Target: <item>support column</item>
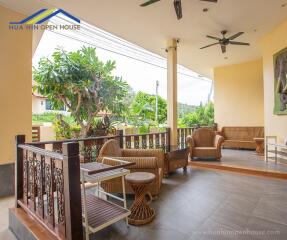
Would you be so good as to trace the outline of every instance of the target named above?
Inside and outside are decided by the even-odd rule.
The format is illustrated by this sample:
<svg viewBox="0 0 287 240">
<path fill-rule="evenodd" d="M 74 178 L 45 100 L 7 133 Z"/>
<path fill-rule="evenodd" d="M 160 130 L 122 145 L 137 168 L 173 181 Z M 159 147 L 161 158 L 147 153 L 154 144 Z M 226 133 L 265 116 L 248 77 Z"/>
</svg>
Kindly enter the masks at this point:
<svg viewBox="0 0 287 240">
<path fill-rule="evenodd" d="M 171 149 L 178 146 L 177 145 L 177 40 L 175 39 L 171 39 L 167 41 L 167 122 L 168 126 L 170 129 L 170 139 Z"/>
</svg>

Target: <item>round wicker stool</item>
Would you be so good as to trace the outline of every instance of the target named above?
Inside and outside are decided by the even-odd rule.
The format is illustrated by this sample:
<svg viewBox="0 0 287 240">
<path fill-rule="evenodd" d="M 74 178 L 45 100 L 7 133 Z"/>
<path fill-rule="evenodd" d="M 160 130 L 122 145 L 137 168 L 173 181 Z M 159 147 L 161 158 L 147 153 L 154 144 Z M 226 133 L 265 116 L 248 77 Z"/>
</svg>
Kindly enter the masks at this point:
<svg viewBox="0 0 287 240">
<path fill-rule="evenodd" d="M 151 173 L 143 172 L 136 172 L 134 173 L 128 174 L 125 178 L 127 182 L 128 182 L 135 193 L 135 199 L 130 209 L 131 213 L 131 214 L 128 218 L 128 220 L 129 224 L 139 226 L 139 225 L 143 225 L 149 223 L 154 219 L 155 215 L 155 211 L 148 205 L 151 203 L 152 199 L 150 192 L 148 192 L 148 186 L 154 181 L 155 177 L 155 175 Z"/>
</svg>

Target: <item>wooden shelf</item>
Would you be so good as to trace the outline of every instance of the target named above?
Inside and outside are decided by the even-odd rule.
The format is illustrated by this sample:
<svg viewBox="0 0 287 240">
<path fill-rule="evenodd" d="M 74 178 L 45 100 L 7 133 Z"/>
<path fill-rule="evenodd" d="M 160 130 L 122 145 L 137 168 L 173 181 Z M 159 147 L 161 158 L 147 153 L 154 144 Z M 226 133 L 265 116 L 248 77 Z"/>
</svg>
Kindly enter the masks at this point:
<svg viewBox="0 0 287 240">
<path fill-rule="evenodd" d="M 89 226 L 89 230 L 92 232 L 96 232 L 120 220 L 125 218 L 130 215 L 130 211 L 110 202 L 107 201 L 99 198 L 99 197 L 87 193 L 86 196 L 86 203 L 88 219 Z"/>
</svg>

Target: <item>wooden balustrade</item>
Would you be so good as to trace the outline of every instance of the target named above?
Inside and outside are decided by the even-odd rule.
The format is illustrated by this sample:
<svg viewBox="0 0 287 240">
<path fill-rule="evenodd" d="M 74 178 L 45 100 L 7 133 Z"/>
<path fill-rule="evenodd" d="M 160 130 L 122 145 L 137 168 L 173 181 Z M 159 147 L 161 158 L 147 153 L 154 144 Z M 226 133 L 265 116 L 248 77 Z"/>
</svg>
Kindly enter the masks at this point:
<svg viewBox="0 0 287 240">
<path fill-rule="evenodd" d="M 48 149 L 55 152 L 59 153 L 63 153 L 63 144 L 69 142 L 79 142 L 79 150 L 81 162 L 95 162 L 101 148 L 106 141 L 111 139 L 115 139 L 119 140 L 120 147 L 126 149 L 153 149 L 157 148 L 162 149 L 167 152 L 169 148 L 170 143 L 169 139 L 169 128 L 167 131 L 163 132 L 150 133 L 144 134 L 137 134 L 123 135 L 123 130 L 118 130 L 116 135 L 109 136 L 105 136 L 86 138 L 52 141 L 38 142 L 34 142 L 30 143 L 30 144 L 39 148 Z"/>
<path fill-rule="evenodd" d="M 178 148 L 181 149 L 186 147 L 186 138 L 188 135 L 192 135 L 193 129 L 194 131 L 195 127 L 189 127 L 187 128 L 178 128 L 177 130 L 178 144 Z"/>
<path fill-rule="evenodd" d="M 41 135 L 40 134 L 40 126 L 32 126 L 32 141 L 35 142 L 39 142 L 40 140 Z"/>
<path fill-rule="evenodd" d="M 62 147 L 63 154 L 54 152 L 30 145 L 25 143 L 25 136 L 21 135 L 16 137 L 16 148 L 17 152 L 16 171 L 16 207 L 20 207 L 40 223 L 58 239 L 81 240 L 83 237 L 82 221 L 81 202 L 80 173 L 79 148 L 79 143 L 64 143 Z"/>
<path fill-rule="evenodd" d="M 169 139 L 169 131 L 164 131 L 166 132 L 160 132 L 144 134 L 138 134 L 122 135 L 123 147 L 125 149 L 162 149 L 166 152 L 168 149 L 170 144 Z"/>
</svg>

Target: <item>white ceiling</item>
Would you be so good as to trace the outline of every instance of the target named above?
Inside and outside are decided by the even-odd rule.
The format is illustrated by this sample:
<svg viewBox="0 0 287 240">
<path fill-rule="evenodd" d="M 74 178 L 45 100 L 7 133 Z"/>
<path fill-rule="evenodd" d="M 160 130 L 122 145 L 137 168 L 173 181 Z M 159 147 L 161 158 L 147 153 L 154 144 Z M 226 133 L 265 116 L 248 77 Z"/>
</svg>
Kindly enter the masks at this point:
<svg viewBox="0 0 287 240">
<path fill-rule="evenodd" d="M 37 0 L 0 0 L 2 4 L 25 14 L 31 14 L 44 6 L 54 6 L 65 10 L 87 22 L 112 33 L 162 56 L 166 54 L 164 50 L 167 38 L 179 38 L 178 62 L 183 65 L 203 75 L 212 77 L 212 70 L 214 67 L 246 61 L 260 58 L 261 54 L 258 45 L 258 40 L 266 33 L 270 31 L 287 17 L 287 7 L 281 7 L 287 0 L 218 0 L 218 4 L 203 2 L 196 0 L 182 0 L 183 10 L 183 17 L 179 22 L 176 18 L 173 6 L 172 0 L 163 0 L 148 7 L 143 8 L 138 6 L 146 0 L 60 0 L 47 0 L 43 1 Z M 218 45 L 201 51 L 199 47 L 215 42 L 211 39 L 207 39 L 204 35 L 220 36 L 220 31 L 227 29 L 230 35 L 242 31 L 246 33 L 235 40 L 250 42 L 251 47 L 241 46 L 227 46 L 227 54 L 223 55 Z M 209 8 L 208 13 L 203 13 L 202 8 Z"/>
</svg>

